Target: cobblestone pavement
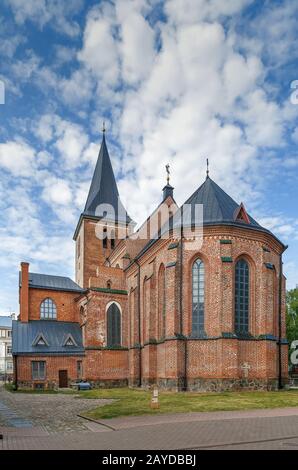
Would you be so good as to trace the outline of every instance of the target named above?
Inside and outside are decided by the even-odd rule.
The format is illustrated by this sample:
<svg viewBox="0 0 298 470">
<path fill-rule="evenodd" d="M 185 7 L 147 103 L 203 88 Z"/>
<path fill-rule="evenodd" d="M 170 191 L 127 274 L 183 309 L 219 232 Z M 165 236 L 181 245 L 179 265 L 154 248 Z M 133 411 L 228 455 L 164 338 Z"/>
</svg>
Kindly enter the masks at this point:
<svg viewBox="0 0 298 470">
<path fill-rule="evenodd" d="M 42 427 L 49 433 L 70 433 L 76 431 L 90 431 L 90 425 L 87 421 L 77 416 L 81 412 L 105 404 L 111 400 L 77 398 L 76 394 L 42 394 L 12 393 L 5 390 L 3 386 L 0 386 L 0 427 L 4 426 L 11 427 L 11 426 L 24 427 L 33 426 Z"/>
</svg>

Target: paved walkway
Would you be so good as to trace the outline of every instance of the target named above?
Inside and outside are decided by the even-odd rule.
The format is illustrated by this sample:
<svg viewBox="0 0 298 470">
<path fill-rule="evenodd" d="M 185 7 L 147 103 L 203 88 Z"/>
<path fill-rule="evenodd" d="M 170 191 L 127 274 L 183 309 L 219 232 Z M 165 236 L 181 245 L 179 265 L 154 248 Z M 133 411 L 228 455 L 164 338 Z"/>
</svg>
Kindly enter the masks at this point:
<svg viewBox="0 0 298 470">
<path fill-rule="evenodd" d="M 296 416 L 298 419 L 298 407 L 290 407 L 286 408 L 264 409 L 233 411 L 203 412 L 175 413 L 177 414 L 163 414 L 154 416 L 150 415 L 137 416 L 133 417 L 131 416 L 123 418 L 115 418 L 107 420 L 96 421 L 97 423 L 106 424 L 113 430 L 117 430 L 133 428 L 147 426 L 151 426 L 163 424 L 195 422 L 200 421 L 220 421 L 241 419 L 256 418 L 289 417 Z"/>
<path fill-rule="evenodd" d="M 293 449 L 298 449 L 298 414 L 295 408 L 295 414 L 291 415 L 293 409 L 283 409 L 285 410 L 263 410 L 258 418 L 255 411 L 249 412 L 231 412 L 229 416 L 217 413 L 213 416 L 209 413 L 201 413 L 163 416 L 163 421 L 151 419 L 149 424 L 146 419 L 133 421 L 132 419 L 115 422 L 115 420 L 105 420 L 100 424 L 89 422 L 89 431 L 68 433 L 45 433 L 44 428 L 42 433 L 36 428 L 0 428 L 4 438 L 0 443 L 0 449 L 55 449 L 59 450 L 68 449 L 79 449 L 83 450 L 102 449 L 110 450 L 117 449 L 163 449 L 167 450 L 178 449 Z M 273 416 L 269 415 L 274 411 Z"/>
<path fill-rule="evenodd" d="M 167 450 L 208 449 L 298 449 L 298 408 L 202 413 L 185 413 L 154 416 L 119 418 L 97 422 L 85 420 L 76 416 L 77 411 L 97 406 L 102 400 L 77 399 L 72 395 L 41 395 L 11 394 L 2 390 L 0 394 L 0 402 L 11 409 L 20 418 L 30 419 L 31 426 L 17 427 L 9 423 L 0 408 L 0 417 L 2 414 L 2 427 L 0 421 L 0 431 L 3 435 L 3 440 L 0 440 L 0 449 L 6 450 L 11 449 L 61 449 L 102 450 L 125 449 L 163 449 Z M 87 408 L 81 406 L 86 401 Z"/>
</svg>

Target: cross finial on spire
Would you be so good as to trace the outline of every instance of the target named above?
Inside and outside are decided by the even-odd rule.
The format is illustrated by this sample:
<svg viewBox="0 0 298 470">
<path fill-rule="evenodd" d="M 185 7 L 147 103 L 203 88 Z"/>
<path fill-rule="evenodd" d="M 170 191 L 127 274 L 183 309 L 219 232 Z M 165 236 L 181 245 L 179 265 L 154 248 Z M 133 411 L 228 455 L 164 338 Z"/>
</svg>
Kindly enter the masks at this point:
<svg viewBox="0 0 298 470">
<path fill-rule="evenodd" d="M 206 162 L 206 176 L 208 179 L 209 175 L 209 160 L 207 157 Z"/>
<path fill-rule="evenodd" d="M 103 119 L 102 130 L 103 135 L 105 135 L 106 130 L 105 126 L 105 122 Z"/>
<path fill-rule="evenodd" d="M 168 164 L 164 167 L 166 168 L 167 176 L 167 185 L 169 185 L 170 179 L 170 165 Z"/>
</svg>

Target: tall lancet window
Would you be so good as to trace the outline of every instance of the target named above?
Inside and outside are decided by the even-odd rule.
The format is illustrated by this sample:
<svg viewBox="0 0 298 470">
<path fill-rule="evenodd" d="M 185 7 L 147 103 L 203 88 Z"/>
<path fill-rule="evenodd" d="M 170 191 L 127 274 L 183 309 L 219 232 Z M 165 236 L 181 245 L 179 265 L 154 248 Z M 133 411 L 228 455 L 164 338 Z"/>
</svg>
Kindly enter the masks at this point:
<svg viewBox="0 0 298 470">
<path fill-rule="evenodd" d="M 245 259 L 241 259 L 237 261 L 235 269 L 235 329 L 236 333 L 249 333 L 249 265 Z"/>
<path fill-rule="evenodd" d="M 107 347 L 114 347 L 121 346 L 121 315 L 119 307 L 113 302 L 109 307 L 107 311 Z"/>
<path fill-rule="evenodd" d="M 205 280 L 205 273 L 204 264 L 201 259 L 197 259 L 193 264 L 192 271 L 192 336 L 199 336 L 204 334 L 204 309 L 205 311 L 204 302 Z"/>
<path fill-rule="evenodd" d="M 111 239 L 111 249 L 114 249 L 115 247 L 115 233 L 113 229 L 111 232 L 111 237 L 110 235 Z"/>
<path fill-rule="evenodd" d="M 103 235 L 102 244 L 103 248 L 107 248 L 108 246 L 108 240 L 107 229 L 105 226 L 103 229 Z"/>
<path fill-rule="evenodd" d="M 158 275 L 158 302 L 159 324 L 159 338 L 165 338 L 166 334 L 166 290 L 165 269 L 163 263 L 160 267 Z"/>
</svg>

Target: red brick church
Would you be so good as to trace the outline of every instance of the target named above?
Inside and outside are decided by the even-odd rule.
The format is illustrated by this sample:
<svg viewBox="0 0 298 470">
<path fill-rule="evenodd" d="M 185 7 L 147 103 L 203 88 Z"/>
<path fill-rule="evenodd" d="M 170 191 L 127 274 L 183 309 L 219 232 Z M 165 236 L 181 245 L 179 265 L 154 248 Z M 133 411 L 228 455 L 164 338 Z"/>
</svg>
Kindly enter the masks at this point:
<svg viewBox="0 0 298 470">
<path fill-rule="evenodd" d="M 74 233 L 76 283 L 69 278 L 30 272 L 28 262 L 21 263 L 19 290 L 20 294 L 20 313 L 17 321 L 13 321 L 13 351 L 16 386 L 21 387 L 46 388 L 65 387 L 81 379 L 90 382 L 93 387 L 118 386 L 148 386 L 152 384 L 175 390 L 217 391 L 235 389 L 276 389 L 286 382 L 288 369 L 285 321 L 285 279 L 282 273 L 282 254 L 286 248 L 270 231 L 262 227 L 247 213 L 243 204 L 238 204 L 207 175 L 205 180 L 183 205 L 190 210 L 189 224 L 183 225 L 175 215 L 181 212 L 174 199 L 172 187 L 167 180 L 160 205 L 136 233 L 132 221 L 121 203 L 104 135 L 86 203 Z M 193 217 L 196 205 L 203 208 L 203 227 L 196 227 Z M 149 230 L 151 220 L 157 223 L 156 236 Z M 162 228 L 168 226 L 167 236 Z"/>
</svg>

